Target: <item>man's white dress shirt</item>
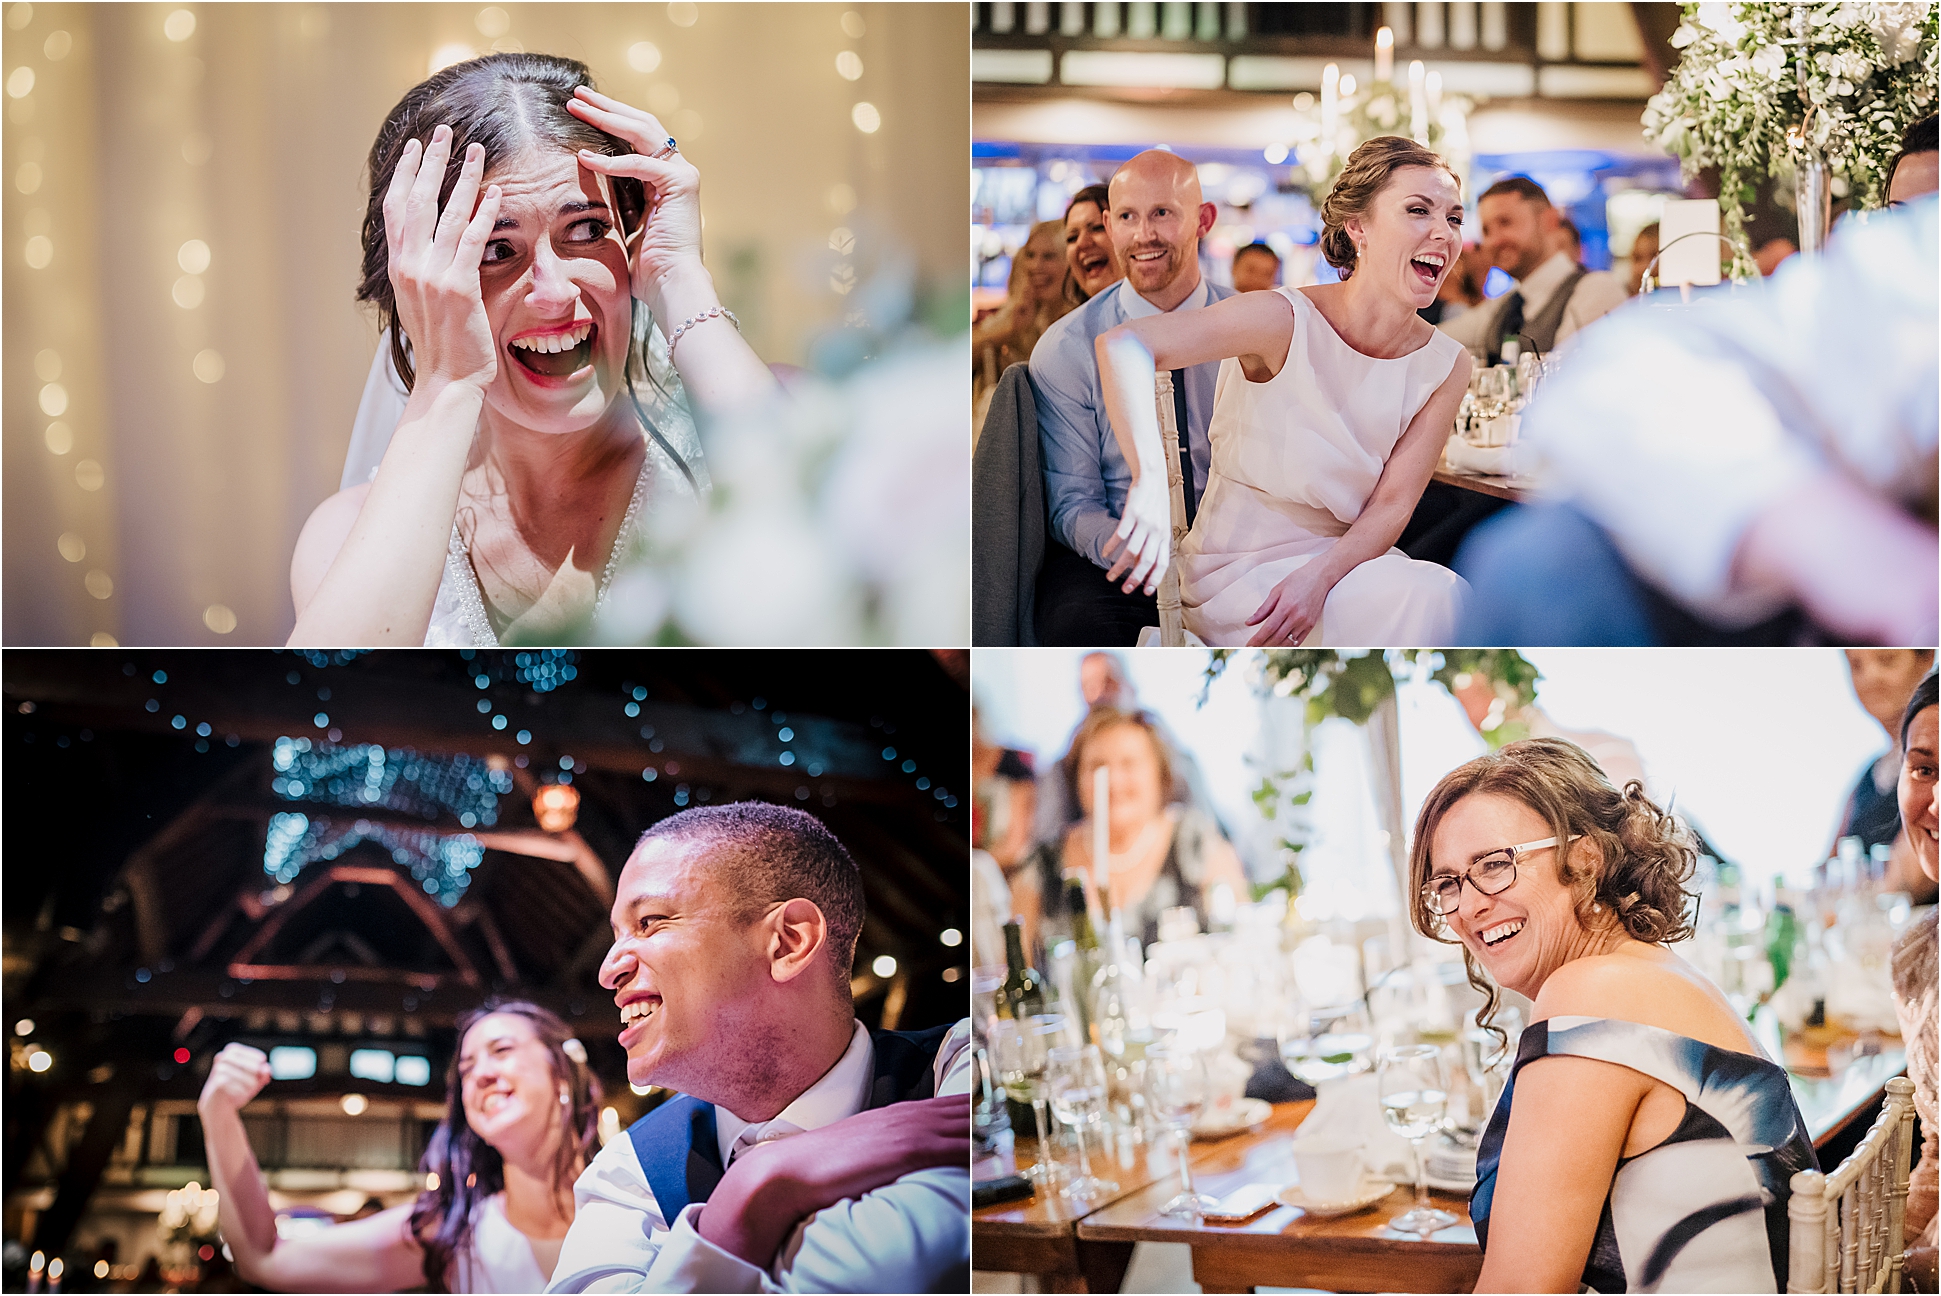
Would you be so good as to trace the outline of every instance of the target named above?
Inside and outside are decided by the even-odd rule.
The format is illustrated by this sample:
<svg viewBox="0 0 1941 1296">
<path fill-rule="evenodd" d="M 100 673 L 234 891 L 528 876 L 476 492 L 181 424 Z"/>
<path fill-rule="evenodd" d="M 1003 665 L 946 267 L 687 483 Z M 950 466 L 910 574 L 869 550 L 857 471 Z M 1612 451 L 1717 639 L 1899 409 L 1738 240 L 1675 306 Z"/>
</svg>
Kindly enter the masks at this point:
<svg viewBox="0 0 1941 1296">
<path fill-rule="evenodd" d="M 1615 275 L 1593 270 L 1582 277 L 1566 305 L 1552 346 L 1561 346 L 1571 335 L 1629 300 L 1623 284 Z M 1533 320 L 1549 305 L 1553 295 L 1578 267 L 1567 253 L 1558 251 L 1542 263 L 1527 279 L 1516 282 L 1515 289 L 1523 294 L 1525 322 Z M 1501 321 L 1500 298 L 1482 304 L 1438 326 L 1473 352 L 1485 353 L 1493 340 L 1487 333 Z"/>
<path fill-rule="evenodd" d="M 967 1270 L 969 1250 L 969 1168 L 940 1167 L 907 1174 L 885 1187 L 816 1212 L 797 1227 L 765 1271 L 702 1239 L 697 1228 L 705 1203 L 690 1203 L 670 1222 L 664 1218 L 629 1137 L 624 1132 L 607 1143 L 574 1185 L 576 1214 L 555 1269 L 550 1292 L 924 1292 L 955 1270 Z M 716 1105 L 716 1130 L 724 1168 L 747 1146 L 825 1127 L 865 1110 L 874 1070 L 874 1049 L 868 1030 L 858 1021 L 848 1049 L 831 1069 L 769 1121 L 751 1124 Z M 966 1018 L 946 1034 L 933 1063 L 937 1096 L 970 1092 L 970 1028 Z"/>
</svg>

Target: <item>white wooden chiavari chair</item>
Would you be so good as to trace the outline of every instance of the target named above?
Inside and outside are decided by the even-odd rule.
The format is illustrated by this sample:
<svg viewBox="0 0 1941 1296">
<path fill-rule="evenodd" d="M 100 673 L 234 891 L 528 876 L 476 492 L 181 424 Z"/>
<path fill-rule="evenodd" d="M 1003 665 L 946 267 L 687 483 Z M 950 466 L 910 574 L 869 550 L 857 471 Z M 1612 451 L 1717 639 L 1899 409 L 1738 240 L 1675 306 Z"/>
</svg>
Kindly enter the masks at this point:
<svg viewBox="0 0 1941 1296">
<path fill-rule="evenodd" d="M 1903 1266 L 1903 1215 L 1909 1178 L 1914 1115 L 1912 1082 L 1901 1076 L 1887 1081 L 1887 1097 L 1881 1113 L 1855 1151 L 1830 1174 L 1805 1170 L 1793 1176 L 1788 1210 L 1790 1225 L 1788 1292 L 1806 1293 L 1899 1293 Z"/>
</svg>

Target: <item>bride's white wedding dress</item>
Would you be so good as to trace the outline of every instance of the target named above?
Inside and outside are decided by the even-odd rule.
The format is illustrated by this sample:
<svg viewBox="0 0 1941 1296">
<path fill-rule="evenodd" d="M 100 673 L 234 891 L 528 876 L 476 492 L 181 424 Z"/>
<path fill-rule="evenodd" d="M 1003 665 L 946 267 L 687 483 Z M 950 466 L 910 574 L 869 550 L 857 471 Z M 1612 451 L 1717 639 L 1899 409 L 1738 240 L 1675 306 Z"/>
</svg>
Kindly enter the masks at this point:
<svg viewBox="0 0 1941 1296">
<path fill-rule="evenodd" d="M 708 477 L 694 423 L 682 396 L 678 378 L 669 361 L 663 336 L 656 327 L 650 337 L 649 361 L 661 384 L 640 384 L 636 390 L 643 410 L 694 473 L 695 486 L 658 441 L 647 437 L 647 453 L 611 554 L 597 586 L 596 610 L 603 605 L 612 579 L 636 539 L 642 511 L 670 499 L 690 499 L 708 489 Z M 464 538 L 454 524 L 425 640 L 425 647 L 497 647 L 499 642 L 486 610 Z M 354 423 L 341 489 L 372 480 L 403 412 L 409 397 L 390 362 L 390 334 L 381 335 Z"/>
<path fill-rule="evenodd" d="M 1286 360 L 1275 377 L 1263 383 L 1248 382 L 1236 358 L 1222 362 L 1209 429 L 1213 466 L 1194 524 L 1178 555 L 1185 627 L 1209 645 L 1244 645 L 1256 630 L 1245 623 L 1285 576 L 1324 553 L 1358 519 L 1403 431 L 1453 369 L 1465 347 L 1438 329 L 1421 349 L 1403 357 L 1377 360 L 1352 349 L 1299 288 L 1279 288 L 1293 307 L 1293 333 Z M 1393 548 L 1351 570 L 1331 591 L 1305 646 L 1430 646 L 1447 642 L 1467 584 L 1448 568 L 1411 559 Z"/>
</svg>

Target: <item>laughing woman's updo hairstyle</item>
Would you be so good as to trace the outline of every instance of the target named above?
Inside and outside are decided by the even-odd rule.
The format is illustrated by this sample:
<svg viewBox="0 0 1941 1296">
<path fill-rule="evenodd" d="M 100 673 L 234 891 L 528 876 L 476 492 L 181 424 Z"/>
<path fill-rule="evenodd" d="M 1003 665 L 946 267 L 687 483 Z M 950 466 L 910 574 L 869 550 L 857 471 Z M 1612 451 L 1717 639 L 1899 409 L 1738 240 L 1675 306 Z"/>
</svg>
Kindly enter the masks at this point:
<svg viewBox="0 0 1941 1296">
<path fill-rule="evenodd" d="M 1543 738 L 1509 743 L 1496 752 L 1468 762 L 1446 775 L 1425 799 L 1416 822 L 1410 853 L 1408 904 L 1414 929 L 1432 939 L 1453 944 L 1441 917 L 1429 910 L 1423 891 L 1431 870 L 1431 848 L 1441 820 L 1456 803 L 1469 795 L 1490 794 L 1513 798 L 1543 818 L 1559 841 L 1548 866 L 1538 857 L 1518 868 L 1555 867 L 1559 881 L 1573 892 L 1575 919 L 1589 932 L 1620 927 L 1637 941 L 1659 945 L 1686 939 L 1695 934 L 1696 903 L 1688 887 L 1696 868 L 1697 845 L 1689 829 L 1649 799 L 1641 783 L 1633 779 L 1620 792 L 1582 748 L 1563 739 Z M 1501 993 L 1463 947 L 1469 983 L 1486 997 L 1480 1020 L 1486 1025 L 1497 1009 Z"/>
<path fill-rule="evenodd" d="M 1323 225 L 1321 248 L 1326 261 L 1338 270 L 1343 280 L 1351 277 L 1359 257 L 1354 242 L 1343 227 L 1346 221 L 1365 215 L 1376 196 L 1387 186 L 1397 168 L 1422 165 L 1450 171 L 1447 161 L 1426 147 L 1401 136 L 1379 136 L 1360 145 L 1350 154 L 1341 173 L 1321 205 Z M 1449 172 L 1460 191 L 1460 178 Z"/>
</svg>

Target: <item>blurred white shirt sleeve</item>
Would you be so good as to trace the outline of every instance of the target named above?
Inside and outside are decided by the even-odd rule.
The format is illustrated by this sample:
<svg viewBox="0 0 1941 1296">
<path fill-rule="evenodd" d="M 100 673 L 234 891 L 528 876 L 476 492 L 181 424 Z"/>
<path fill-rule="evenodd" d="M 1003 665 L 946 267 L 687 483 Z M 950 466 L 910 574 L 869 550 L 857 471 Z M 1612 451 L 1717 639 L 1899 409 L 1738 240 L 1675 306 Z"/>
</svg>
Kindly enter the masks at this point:
<svg viewBox="0 0 1941 1296">
<path fill-rule="evenodd" d="M 1526 414 L 1524 426 L 1560 490 L 1604 529 L 1641 576 L 1715 623 L 1749 624 L 1779 611 L 1789 592 L 1735 581 L 1733 559 L 1751 521 L 1789 491 L 1822 474 L 1838 471 L 1866 491 L 1907 508 L 1932 500 L 1937 414 L 1934 394 L 1941 371 L 1935 200 L 1930 197 L 1894 213 L 1875 213 L 1866 225 L 1850 219 L 1820 258 L 1794 257 L 1768 282 L 1705 293 L 1687 307 L 1641 298 L 1590 329 Z"/>
</svg>

